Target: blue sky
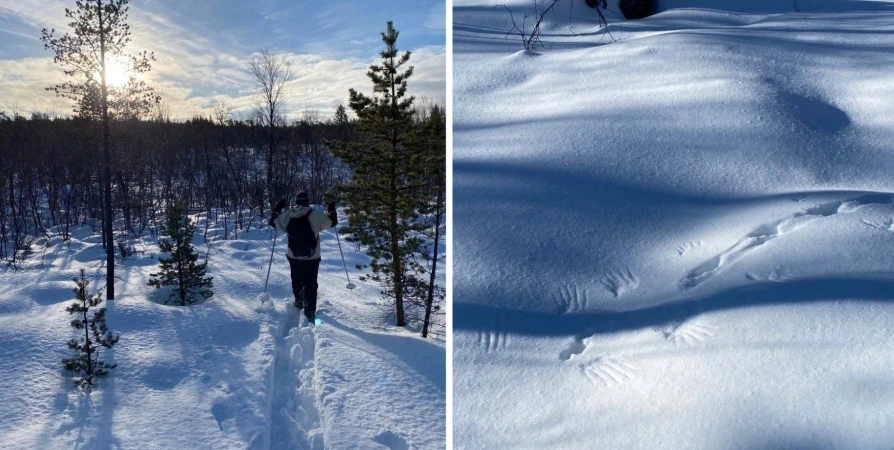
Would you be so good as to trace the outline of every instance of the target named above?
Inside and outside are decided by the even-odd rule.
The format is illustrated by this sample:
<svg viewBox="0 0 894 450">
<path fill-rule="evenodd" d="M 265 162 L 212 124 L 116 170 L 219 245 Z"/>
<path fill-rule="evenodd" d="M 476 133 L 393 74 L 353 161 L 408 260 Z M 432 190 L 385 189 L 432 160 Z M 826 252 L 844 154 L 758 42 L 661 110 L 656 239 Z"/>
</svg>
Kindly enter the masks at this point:
<svg viewBox="0 0 894 450">
<path fill-rule="evenodd" d="M 379 34 L 390 19 L 400 32 L 398 48 L 414 52 L 411 61 L 417 71 L 410 81 L 411 94 L 427 97 L 444 105 L 446 95 L 445 0 L 343 0 L 339 1 L 277 0 L 131 0 L 130 21 L 133 40 L 128 51 L 154 50 L 157 61 L 146 79 L 161 91 L 171 106 L 173 116 L 183 118 L 207 111 L 213 101 L 225 101 L 235 107 L 238 115 L 251 111 L 252 83 L 245 66 L 250 55 L 263 49 L 291 57 L 297 77 L 288 87 L 287 110 L 293 119 L 309 109 L 328 117 L 339 102 L 347 103 L 347 90 L 352 87 L 365 92 L 371 91 L 365 73 L 369 65 L 375 62 L 382 45 Z M 43 89 L 65 79 L 60 68 L 52 63 L 52 52 L 44 49 L 39 37 L 41 28 L 56 28 L 58 33 L 69 31 L 63 8 L 74 8 L 74 0 L 3 0 L 0 4 L 0 110 L 47 111 L 66 116 L 71 110 L 69 102 Z"/>
</svg>

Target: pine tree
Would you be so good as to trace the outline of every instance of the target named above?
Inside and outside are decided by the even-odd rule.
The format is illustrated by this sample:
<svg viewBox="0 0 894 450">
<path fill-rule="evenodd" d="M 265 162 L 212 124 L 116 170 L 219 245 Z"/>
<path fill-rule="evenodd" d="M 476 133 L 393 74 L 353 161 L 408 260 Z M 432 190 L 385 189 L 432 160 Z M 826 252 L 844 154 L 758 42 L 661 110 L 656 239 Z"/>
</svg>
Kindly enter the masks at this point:
<svg viewBox="0 0 894 450">
<path fill-rule="evenodd" d="M 133 75 L 149 71 L 155 54 L 147 52 L 136 55 L 124 55 L 124 49 L 130 41 L 130 29 L 127 23 L 128 0 L 75 0 L 76 9 L 65 9 L 65 16 L 73 21 L 68 24 L 73 30 L 74 35 L 66 34 L 55 38 L 55 30 L 43 29 L 41 38 L 46 48 L 55 51 L 54 62 L 65 67 L 65 74 L 76 79 L 47 89 L 55 91 L 57 95 L 78 101 L 76 112 L 81 116 L 101 120 L 103 124 L 103 236 L 107 259 L 107 299 L 114 299 L 114 243 L 112 227 L 110 122 L 116 109 L 120 110 L 122 116 L 132 117 L 148 110 L 151 105 L 159 101 L 159 97 L 142 81 L 137 80 Z M 125 58 L 131 77 L 123 87 L 109 86 L 107 69 L 112 57 Z"/>
<path fill-rule="evenodd" d="M 115 368 L 117 364 L 111 365 L 100 359 L 99 347 L 111 348 L 118 342 L 120 335 L 114 334 L 108 330 L 105 320 L 105 307 L 97 308 L 102 302 L 102 296 L 98 294 L 91 297 L 87 292 L 89 281 L 86 277 L 84 269 L 81 269 L 79 277 L 73 279 L 77 286 L 74 290 L 77 301 L 71 304 L 65 311 L 79 317 L 71 321 L 71 326 L 77 330 L 83 330 L 84 336 L 78 339 L 71 339 L 67 346 L 76 352 L 75 356 L 63 359 L 65 369 L 82 375 L 77 383 L 83 387 L 93 385 L 96 377 L 106 375 L 110 369 Z"/>
<path fill-rule="evenodd" d="M 339 126 L 344 126 L 349 123 L 349 119 L 347 115 L 346 109 L 343 104 L 339 104 L 336 109 L 334 120 L 335 124 Z"/>
<path fill-rule="evenodd" d="M 397 326 L 405 326 L 404 299 L 419 281 L 415 276 L 418 266 L 412 257 L 422 242 L 418 235 L 425 226 L 417 221 L 419 205 L 416 191 L 421 185 L 418 157 L 421 150 L 415 139 L 415 126 L 413 122 L 413 97 L 406 95 L 408 78 L 413 74 L 413 66 L 402 69 L 409 62 L 410 52 L 399 54 L 396 44 L 398 33 L 389 20 L 386 31 L 380 35 L 387 48 L 380 53 L 381 65 L 371 65 L 367 75 L 373 84 L 374 97 L 349 89 L 349 105 L 357 117 L 358 130 L 367 138 L 362 142 L 333 141 L 328 143 L 334 154 L 353 170 L 352 181 L 343 187 L 350 225 L 341 231 L 351 235 L 350 240 L 367 246 L 367 254 L 371 257 L 369 278 L 382 284 L 382 294 L 394 301 Z"/>
<path fill-rule="evenodd" d="M 160 264 L 160 272 L 150 274 L 148 285 L 158 288 L 169 286 L 175 286 L 166 303 L 172 300 L 179 301 L 180 306 L 184 306 L 198 302 L 197 296 L 207 299 L 213 296 L 212 285 L 212 277 L 206 275 L 207 263 L 198 263 L 198 253 L 191 243 L 196 226 L 185 214 L 184 208 L 179 205 L 169 205 L 166 209 L 166 222 L 161 231 L 171 239 L 160 240 L 159 245 L 162 251 L 172 254 L 170 258 L 159 258 Z"/>
</svg>

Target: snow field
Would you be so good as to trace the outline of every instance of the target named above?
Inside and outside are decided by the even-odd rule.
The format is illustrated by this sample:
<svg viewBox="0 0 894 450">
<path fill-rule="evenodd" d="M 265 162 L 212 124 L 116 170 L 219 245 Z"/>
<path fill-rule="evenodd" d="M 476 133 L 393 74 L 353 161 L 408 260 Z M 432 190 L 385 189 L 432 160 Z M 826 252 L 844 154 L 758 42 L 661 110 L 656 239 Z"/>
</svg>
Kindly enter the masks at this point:
<svg viewBox="0 0 894 450">
<path fill-rule="evenodd" d="M 893 234 L 894 210 L 890 142 L 894 141 L 892 90 L 894 3 L 886 1 L 797 1 L 803 13 L 790 13 L 791 2 L 696 0 L 661 1 L 662 13 L 638 22 L 609 17 L 614 44 L 598 26 L 595 13 L 580 1 L 565 2 L 546 20 L 541 47 L 526 53 L 517 37 L 504 37 L 512 26 L 506 11 L 484 1 L 457 1 L 454 10 L 454 238 L 454 441 L 456 448 L 592 448 L 657 449 L 888 448 L 894 440 L 889 424 L 894 422 L 894 321 Z M 518 20 L 530 2 L 509 2 Z"/>
<path fill-rule="evenodd" d="M 146 285 L 150 273 L 157 268 L 158 248 L 150 236 L 135 241 L 136 255 L 118 263 L 117 299 L 106 304 L 109 329 L 121 333 L 121 341 L 103 357 L 120 364 L 89 393 L 78 391 L 60 361 L 70 353 L 65 344 L 73 335 L 65 308 L 74 299 L 72 279 L 81 267 L 87 270 L 93 292 L 104 283 L 104 256 L 98 235 L 88 227 L 76 230 L 68 243 L 54 237 L 24 262 L 22 270 L 4 269 L 0 276 L 0 375 L 7 380 L 0 392 L 0 448 L 83 449 L 124 448 L 157 449 L 272 449 L 407 448 L 431 449 L 444 447 L 444 343 L 416 338 L 416 333 L 385 326 L 376 286 L 354 280 L 357 290 L 347 291 L 341 262 L 332 229 L 321 234 L 323 258 L 319 275 L 320 328 L 309 327 L 294 309 L 282 234 L 278 237 L 268 291 L 273 299 L 262 306 L 256 299 L 263 289 L 273 236 L 267 229 L 240 233 L 237 240 L 222 240 L 222 229 L 212 223 L 207 244 L 202 238 L 204 223 L 201 214 L 194 244 L 202 257 L 209 254 L 209 275 L 214 276 L 214 296 L 206 302 L 187 307 L 161 305 L 165 294 Z M 328 317 L 338 317 L 342 324 L 338 334 L 358 337 L 331 362 L 319 342 L 327 340 Z M 419 386 L 367 385 L 382 370 L 395 380 L 420 382 Z M 353 279 L 359 274 L 352 267 L 367 258 L 350 245 L 343 248 Z M 340 378 L 331 374 L 363 372 L 364 378 Z M 411 411 L 396 410 L 401 402 L 415 406 Z M 358 421 L 353 410 L 371 413 Z M 429 379 L 414 375 L 420 370 L 433 376 Z M 405 419 L 418 414 L 428 420 Z M 362 405 L 358 402 L 373 402 L 381 405 Z"/>
</svg>

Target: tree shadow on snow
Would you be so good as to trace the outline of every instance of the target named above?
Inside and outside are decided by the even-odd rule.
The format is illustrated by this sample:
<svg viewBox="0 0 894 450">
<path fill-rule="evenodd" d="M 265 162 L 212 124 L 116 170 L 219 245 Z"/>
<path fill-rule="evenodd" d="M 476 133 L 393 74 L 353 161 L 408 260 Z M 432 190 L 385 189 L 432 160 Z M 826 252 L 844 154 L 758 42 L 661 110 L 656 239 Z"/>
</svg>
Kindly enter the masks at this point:
<svg viewBox="0 0 894 450">
<path fill-rule="evenodd" d="M 705 9 L 714 9 L 726 12 L 753 13 L 785 13 L 794 11 L 793 2 L 774 0 L 755 0 L 744 2 L 729 2 L 725 0 L 657 0 L 656 4 L 657 8 L 666 9 L 670 8 Z M 801 12 L 805 13 L 820 12 L 824 13 L 831 12 L 875 12 L 894 11 L 894 4 L 871 0 L 799 0 L 797 4 Z"/>
<path fill-rule="evenodd" d="M 437 388 L 441 392 L 445 392 L 446 386 L 446 353 L 445 348 L 419 338 L 405 335 L 374 333 L 348 327 L 329 317 L 323 317 L 324 326 L 331 326 L 378 347 L 399 359 L 402 363 L 429 381 L 433 387 Z"/>
<path fill-rule="evenodd" d="M 77 387 L 72 381 L 76 378 L 65 372 L 60 378 L 60 386 L 54 400 L 53 413 L 38 438 L 42 448 L 54 448 L 59 445 L 59 440 L 71 440 L 71 444 L 66 446 L 75 450 L 87 449 L 106 450 L 123 448 L 121 441 L 112 432 L 113 417 L 117 404 L 116 387 L 112 375 L 97 379 L 96 385 L 87 390 Z"/>
<path fill-rule="evenodd" d="M 464 303 L 454 303 L 454 318 L 453 325 L 455 330 L 488 331 L 495 317 L 502 317 L 503 331 L 514 334 L 540 336 L 586 336 L 596 334 L 622 332 L 663 325 L 686 320 L 703 313 L 733 309 L 782 304 L 804 304 L 833 301 L 866 301 L 889 302 L 894 301 L 894 280 L 877 278 L 870 275 L 802 279 L 746 285 L 707 295 L 689 297 L 682 300 L 635 310 L 590 312 L 566 315 L 522 311 Z"/>
<path fill-rule="evenodd" d="M 455 222 L 455 263 L 454 298 L 463 303 L 483 303 L 510 308 L 520 299 L 533 299 L 546 293 L 545 285 L 556 279 L 570 279 L 576 276 L 591 277 L 595 268 L 605 267 L 607 257 L 623 258 L 618 249 L 634 252 L 647 245 L 629 236 L 648 236 L 702 226 L 705 221 L 726 213 L 741 213 L 743 207 L 752 208 L 791 200 L 800 209 L 810 206 L 819 198 L 852 199 L 870 195 L 892 195 L 884 192 L 837 190 L 795 191 L 755 195 L 713 194 L 693 190 L 651 185 L 648 179 L 626 181 L 612 175 L 551 169 L 527 163 L 499 161 L 490 162 L 454 161 Z M 492 284 L 498 278 L 498 284 L 513 285 L 518 292 L 499 292 L 505 289 Z M 487 267 L 488 280 L 478 276 L 476 264 Z M 506 231 L 493 231 L 503 226 L 508 227 Z M 457 320 L 465 320 L 458 313 Z"/>
</svg>

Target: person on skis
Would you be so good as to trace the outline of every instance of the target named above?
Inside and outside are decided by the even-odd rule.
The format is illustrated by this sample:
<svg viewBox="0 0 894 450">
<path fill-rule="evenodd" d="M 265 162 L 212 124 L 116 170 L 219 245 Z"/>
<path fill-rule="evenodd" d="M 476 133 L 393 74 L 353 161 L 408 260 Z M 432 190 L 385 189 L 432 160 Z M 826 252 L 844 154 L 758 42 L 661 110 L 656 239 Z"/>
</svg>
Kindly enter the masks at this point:
<svg viewBox="0 0 894 450">
<path fill-rule="evenodd" d="M 327 204 L 327 213 L 311 208 L 309 202 L 309 195 L 305 192 L 299 192 L 295 199 L 296 206 L 286 209 L 287 203 L 285 199 L 281 200 L 274 206 L 272 216 L 269 221 L 270 225 L 287 234 L 288 240 L 286 254 L 290 267 L 292 289 L 295 299 L 294 304 L 299 311 L 303 310 L 310 324 L 315 323 L 318 284 L 317 279 L 321 258 L 319 233 L 337 224 L 337 214 L 334 201 Z"/>
</svg>

